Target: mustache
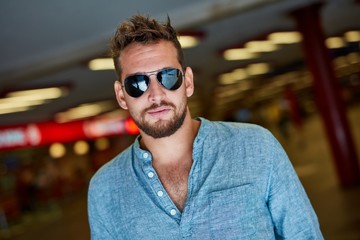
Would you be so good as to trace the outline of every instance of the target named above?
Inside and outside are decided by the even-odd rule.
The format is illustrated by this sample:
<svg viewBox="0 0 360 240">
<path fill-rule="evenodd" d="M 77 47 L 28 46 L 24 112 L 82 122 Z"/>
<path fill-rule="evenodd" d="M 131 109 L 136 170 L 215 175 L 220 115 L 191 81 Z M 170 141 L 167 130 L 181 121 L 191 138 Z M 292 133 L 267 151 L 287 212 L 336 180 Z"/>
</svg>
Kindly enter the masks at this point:
<svg viewBox="0 0 360 240">
<path fill-rule="evenodd" d="M 153 104 L 149 107 L 144 110 L 147 111 L 152 110 L 154 109 L 165 106 L 169 106 L 173 108 L 175 108 L 175 105 L 171 103 L 164 101 L 159 102 L 161 103 L 155 103 Z"/>
</svg>

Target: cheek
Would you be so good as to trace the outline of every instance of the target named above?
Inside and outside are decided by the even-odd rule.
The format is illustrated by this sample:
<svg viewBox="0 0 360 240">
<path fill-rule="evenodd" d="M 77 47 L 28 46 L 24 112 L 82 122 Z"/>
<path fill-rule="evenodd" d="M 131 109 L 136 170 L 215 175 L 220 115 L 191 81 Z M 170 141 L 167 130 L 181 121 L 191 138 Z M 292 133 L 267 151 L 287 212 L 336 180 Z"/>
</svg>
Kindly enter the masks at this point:
<svg viewBox="0 0 360 240">
<path fill-rule="evenodd" d="M 174 103 L 177 103 L 180 109 L 181 108 L 185 106 L 186 107 L 188 99 L 187 94 L 187 93 L 185 90 L 179 95 L 178 96 Z"/>
<path fill-rule="evenodd" d="M 130 115 L 135 116 L 133 115 L 137 116 L 141 114 L 143 107 L 142 107 L 143 105 L 140 99 L 126 99 L 128 110 L 130 114 Z M 130 98 L 129 96 L 128 98 Z"/>
</svg>

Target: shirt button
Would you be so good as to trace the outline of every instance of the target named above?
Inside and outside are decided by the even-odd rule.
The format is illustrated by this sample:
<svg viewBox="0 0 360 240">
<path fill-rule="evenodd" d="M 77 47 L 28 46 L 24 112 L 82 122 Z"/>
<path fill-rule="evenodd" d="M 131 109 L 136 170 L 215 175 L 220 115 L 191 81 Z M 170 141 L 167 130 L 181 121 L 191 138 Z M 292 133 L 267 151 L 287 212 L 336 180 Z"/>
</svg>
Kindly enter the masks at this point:
<svg viewBox="0 0 360 240">
<path fill-rule="evenodd" d="M 162 192 L 161 190 L 157 192 L 157 195 L 160 197 L 162 197 L 164 193 L 163 194 L 163 190 Z"/>
<path fill-rule="evenodd" d="M 149 178 L 153 178 L 154 177 L 154 173 L 152 172 L 150 172 L 147 174 Z"/>
<path fill-rule="evenodd" d="M 149 154 L 145 152 L 144 154 L 143 152 L 143 157 L 146 158 L 150 157 L 149 156 Z"/>
<path fill-rule="evenodd" d="M 171 209 L 170 213 L 171 215 L 175 215 L 176 214 L 176 210 L 175 209 Z"/>
</svg>

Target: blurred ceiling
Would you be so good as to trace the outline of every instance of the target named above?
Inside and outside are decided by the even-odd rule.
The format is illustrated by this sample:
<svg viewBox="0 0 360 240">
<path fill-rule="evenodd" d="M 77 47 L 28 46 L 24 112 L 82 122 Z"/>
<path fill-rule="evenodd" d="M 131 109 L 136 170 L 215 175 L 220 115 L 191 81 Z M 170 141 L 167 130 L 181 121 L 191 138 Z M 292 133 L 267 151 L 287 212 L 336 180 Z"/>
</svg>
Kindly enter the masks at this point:
<svg viewBox="0 0 360 240">
<path fill-rule="evenodd" d="M 193 116 L 200 115 L 219 120 L 230 109 L 253 105 L 260 101 L 265 101 L 280 91 L 282 87 L 290 82 L 299 83 L 298 89 L 308 87 L 311 83 L 304 67 L 300 43 L 281 45 L 277 51 L 258 54 L 254 59 L 228 61 L 223 58 L 222 51 L 234 46 L 242 46 L 250 40 L 262 40 L 272 32 L 281 31 L 296 31 L 296 24 L 290 13 L 295 10 L 319 2 L 314 0 L 196 0 L 169 1 L 157 0 L 148 1 L 98 0 L 76 0 L 72 1 L 40 0 L 27 1 L 23 0 L 2 0 L 0 4 L 0 97 L 5 97 L 9 92 L 28 89 L 59 87 L 64 90 L 62 97 L 48 100 L 44 103 L 25 111 L 10 113 L 0 113 L 0 126 L 55 120 L 59 113 L 85 104 L 98 103 L 95 114 L 110 113 L 117 110 L 116 114 L 122 114 L 115 101 L 113 83 L 116 77 L 112 70 L 94 71 L 89 70 L 88 63 L 91 59 L 104 56 L 107 51 L 108 41 L 118 24 L 123 20 L 136 13 L 147 14 L 160 20 L 165 20 L 168 14 L 173 24 L 179 32 L 187 32 L 200 37 L 200 44 L 193 48 L 185 49 L 186 63 L 194 69 L 196 83 L 195 96 L 190 99 L 190 107 L 194 112 Z M 360 1 L 350 0 L 322 0 L 321 17 L 326 37 L 338 36 L 343 37 L 346 32 L 353 30 L 360 31 Z M 249 70 L 250 65 L 257 63 L 267 63 L 269 68 L 266 74 L 247 76 L 242 81 L 235 81 L 227 85 L 219 81 L 219 75 L 240 68 Z M 0 99 L 0 106 L 5 100 Z"/>
</svg>

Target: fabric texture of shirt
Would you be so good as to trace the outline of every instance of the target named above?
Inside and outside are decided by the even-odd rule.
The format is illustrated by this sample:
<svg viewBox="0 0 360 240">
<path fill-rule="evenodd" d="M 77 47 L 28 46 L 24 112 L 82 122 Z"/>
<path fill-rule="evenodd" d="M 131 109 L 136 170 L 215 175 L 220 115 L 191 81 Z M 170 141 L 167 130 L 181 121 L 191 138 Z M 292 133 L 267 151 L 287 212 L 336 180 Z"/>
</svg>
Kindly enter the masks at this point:
<svg viewBox="0 0 360 240">
<path fill-rule="evenodd" d="M 254 239 L 258 240 L 277 239 L 305 240 L 316 239 L 323 239 L 315 212 L 283 148 L 268 130 L 256 125 L 240 123 L 214 122 L 201 118 L 201 126 L 193 144 L 193 162 L 188 179 L 188 193 L 183 212 L 179 211 L 165 190 L 152 166 L 152 156 L 150 152 L 140 149 L 139 138 L 128 148 L 97 171 L 91 180 L 88 193 L 88 212 L 92 240 L 107 239 L 151 240 L 204 239 Z M 177 152 L 177 145 L 172 149 Z"/>
</svg>

